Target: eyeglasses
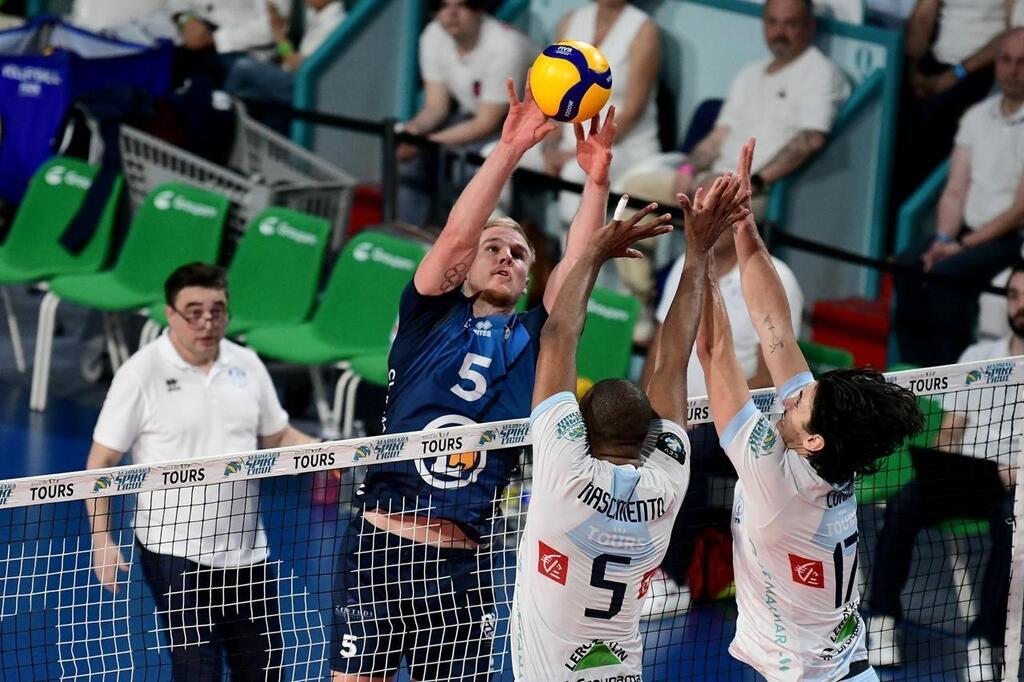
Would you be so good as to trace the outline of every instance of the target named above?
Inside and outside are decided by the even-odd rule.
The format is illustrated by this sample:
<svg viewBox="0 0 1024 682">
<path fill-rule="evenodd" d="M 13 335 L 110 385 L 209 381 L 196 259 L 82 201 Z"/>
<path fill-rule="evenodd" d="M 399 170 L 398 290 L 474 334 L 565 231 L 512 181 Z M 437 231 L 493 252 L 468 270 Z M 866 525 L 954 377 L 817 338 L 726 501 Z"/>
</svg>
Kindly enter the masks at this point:
<svg viewBox="0 0 1024 682">
<path fill-rule="evenodd" d="M 172 307 L 172 310 L 187 323 L 188 327 L 193 330 L 201 330 L 206 323 L 207 319 L 213 327 L 220 327 L 226 325 L 230 319 L 230 315 L 226 308 L 221 307 L 212 309 L 207 311 L 203 310 L 195 310 L 184 313 Z"/>
</svg>

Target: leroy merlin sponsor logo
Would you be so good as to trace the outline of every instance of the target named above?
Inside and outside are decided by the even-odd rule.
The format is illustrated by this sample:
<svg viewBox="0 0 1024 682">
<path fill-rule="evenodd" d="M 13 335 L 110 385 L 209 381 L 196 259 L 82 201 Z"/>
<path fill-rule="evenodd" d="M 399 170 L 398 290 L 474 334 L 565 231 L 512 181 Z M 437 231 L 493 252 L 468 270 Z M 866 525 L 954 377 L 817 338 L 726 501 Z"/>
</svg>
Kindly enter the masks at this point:
<svg viewBox="0 0 1024 682">
<path fill-rule="evenodd" d="M 623 664 L 628 658 L 628 654 L 622 646 L 615 642 L 602 642 L 597 640 L 578 646 L 565 664 L 566 668 L 574 672 L 579 672 L 595 668 Z"/>
</svg>

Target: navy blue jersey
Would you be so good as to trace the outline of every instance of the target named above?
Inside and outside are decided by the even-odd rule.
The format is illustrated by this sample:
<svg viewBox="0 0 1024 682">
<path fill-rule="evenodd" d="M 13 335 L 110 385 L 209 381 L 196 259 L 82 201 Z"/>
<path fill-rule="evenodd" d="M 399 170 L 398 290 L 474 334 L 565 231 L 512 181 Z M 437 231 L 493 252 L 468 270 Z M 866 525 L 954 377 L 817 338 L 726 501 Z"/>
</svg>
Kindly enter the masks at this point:
<svg viewBox="0 0 1024 682">
<path fill-rule="evenodd" d="M 423 296 L 411 282 L 403 292 L 399 313 L 399 327 L 389 357 L 388 399 L 383 422 L 384 433 L 441 429 L 465 424 L 529 417 L 541 329 L 548 315 L 542 305 L 524 313 L 473 317 L 473 300 L 457 290 L 438 296 Z M 463 454 L 370 466 L 363 490 L 363 500 L 368 510 L 377 507 L 384 511 L 413 511 L 456 522 L 475 540 L 488 533 L 495 493 L 505 487 L 518 461 L 519 450 L 479 452 L 472 449 L 480 443 L 465 443 Z"/>
</svg>

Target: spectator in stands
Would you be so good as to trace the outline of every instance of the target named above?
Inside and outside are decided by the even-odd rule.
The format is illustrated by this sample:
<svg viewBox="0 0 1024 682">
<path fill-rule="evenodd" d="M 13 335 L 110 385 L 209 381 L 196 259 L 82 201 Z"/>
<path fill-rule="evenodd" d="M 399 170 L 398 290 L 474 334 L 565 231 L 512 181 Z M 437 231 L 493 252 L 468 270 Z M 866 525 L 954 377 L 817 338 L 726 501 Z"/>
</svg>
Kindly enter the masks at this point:
<svg viewBox="0 0 1024 682">
<path fill-rule="evenodd" d="M 597 46 L 608 60 L 613 76 L 613 87 L 610 101 L 616 108 L 616 119 L 619 129 L 610 173 L 613 191 L 621 191 L 617 182 L 626 170 L 661 151 L 655 100 L 655 87 L 661 64 L 660 32 L 654 21 L 645 13 L 625 0 L 595 0 L 565 15 L 558 25 L 558 40 L 580 40 Z M 576 142 L 572 126 L 560 126 L 546 141 L 542 149 L 544 170 L 552 175 L 583 184 L 585 178 L 575 161 Z M 577 193 L 563 192 L 560 198 L 562 217 L 567 225 L 578 208 L 580 197 Z"/>
<path fill-rule="evenodd" d="M 167 333 L 139 350 L 116 373 L 98 419 L 86 466 L 90 469 L 115 466 L 130 448 L 137 464 L 153 464 L 193 457 L 309 443 L 314 440 L 289 425 L 266 368 L 253 352 L 223 338 L 229 317 L 224 270 L 195 262 L 178 268 L 165 282 Z M 278 611 L 275 570 L 268 562 L 268 539 L 257 514 L 258 480 L 246 480 L 139 494 L 133 523 L 137 553 L 145 579 L 153 594 L 168 642 L 174 680 L 220 680 L 224 654 L 234 680 L 280 680 L 283 642 Z M 108 497 L 87 501 L 93 546 L 93 569 L 100 583 L 113 593 L 119 589 L 120 573 L 128 570 L 121 547 L 115 538 Z"/>
<path fill-rule="evenodd" d="M 1001 36 L 1008 23 L 1008 0 L 917 0 L 906 24 L 904 36 L 904 51 L 907 69 L 898 133 L 894 176 L 894 207 L 902 203 L 950 153 L 959 120 L 965 110 L 989 94 L 993 81 L 993 64 Z"/>
<path fill-rule="evenodd" d="M 1020 452 L 1023 417 L 1018 386 L 1003 385 L 944 395 L 942 425 L 932 449 L 914 453 L 915 465 L 922 458 L 942 458 L 950 460 L 940 476 L 919 473 L 887 503 L 885 521 L 876 545 L 874 569 L 869 595 L 868 652 L 872 665 L 900 665 L 903 657 L 895 635 L 896 622 L 902 617 L 900 594 L 908 578 L 915 537 L 923 528 L 956 518 L 988 519 L 992 548 L 984 579 L 977 616 L 969 628 L 967 679 L 971 682 L 1002 679 L 999 669 L 1005 629 L 1013 522 L 1013 491 L 1017 473 L 1016 454 Z M 1024 260 L 1016 261 L 1007 284 L 1007 312 L 1012 334 L 1004 338 L 976 343 L 961 354 L 959 362 L 977 362 L 1024 354 Z M 968 466 L 951 452 L 988 461 L 992 467 Z M 983 377 L 987 367 L 978 373 Z"/>
<path fill-rule="evenodd" d="M 710 474 L 736 475 L 721 448 L 713 423 L 691 425 L 691 480 L 688 493 L 674 527 L 672 540 L 663 565 L 664 581 L 652 583 L 652 596 L 644 605 L 645 617 L 668 617 L 687 608 L 690 600 L 689 590 L 683 586 L 693 555 L 697 534 L 714 520 L 704 516 L 709 507 L 708 492 Z M 731 325 L 736 353 L 751 389 L 770 387 L 772 382 L 741 288 L 738 262 L 733 235 L 728 231 L 720 237 L 714 246 L 714 257 L 719 278 L 719 286 Z M 771 258 L 781 281 L 791 312 L 794 337 L 799 337 L 804 298 L 801 288 L 789 267 L 778 258 Z M 675 262 L 668 276 L 656 314 L 658 325 L 653 338 L 658 338 L 661 326 L 679 284 L 685 259 L 684 253 Z M 694 350 L 686 372 L 689 397 L 707 396 L 707 382 Z M 653 369 L 654 353 L 649 351 L 643 373 L 645 385 Z"/>
<path fill-rule="evenodd" d="M 660 201 L 679 192 L 689 195 L 700 185 L 709 186 L 714 177 L 730 170 L 732 161 L 749 138 L 756 137 L 758 142 L 757 156 L 754 160 L 752 183 L 755 220 L 762 220 L 769 186 L 804 165 L 824 144 L 840 106 L 850 94 L 849 83 L 841 71 L 814 45 L 815 21 L 810 0 L 767 0 L 763 12 L 764 37 L 772 57 L 747 65 L 735 76 L 713 130 L 700 141 L 679 167 L 635 167 L 623 181 L 623 190 L 633 196 Z M 649 260 L 617 263 L 633 294 L 646 304 L 650 300 L 653 283 Z M 650 325 L 638 325 L 637 342 L 644 344 Z"/>
<path fill-rule="evenodd" d="M 162 38 L 174 40 L 177 36 L 177 29 L 171 17 L 170 0 L 135 0 L 129 3 L 116 3 L 109 0 L 74 0 L 71 7 L 71 23 L 91 31 L 101 33 L 132 42 L 148 44 Z"/>
<path fill-rule="evenodd" d="M 404 132 L 427 136 L 437 144 L 466 150 L 479 151 L 485 144 L 497 138 L 507 110 L 506 78 L 512 77 L 517 88 L 522 88 L 528 66 L 536 51 L 526 36 L 486 13 L 484 0 L 430 0 L 429 5 L 435 16 L 420 36 L 419 49 L 420 68 L 425 90 L 423 106 L 415 116 L 400 127 Z M 398 218 L 413 225 L 423 226 L 432 218 L 432 201 L 437 190 L 438 156 L 412 144 L 401 144 L 397 152 L 402 165 L 402 181 L 399 193 Z"/>
<path fill-rule="evenodd" d="M 176 81 L 198 74 L 205 76 L 213 87 L 221 87 L 232 63 L 246 54 L 267 60 L 274 54 L 275 38 L 265 0 L 218 0 L 214 2 L 199 0 L 170 0 L 172 15 L 178 26 L 180 43 L 183 49 L 179 50 L 176 65 Z M 287 18 L 290 14 L 291 0 L 271 0 L 281 15 Z"/>
<path fill-rule="evenodd" d="M 274 63 L 262 61 L 250 56 L 242 57 L 231 64 L 224 86 L 224 90 L 238 97 L 256 100 L 269 100 L 290 106 L 293 99 L 295 73 L 304 60 L 314 53 L 344 20 L 345 10 L 341 0 L 305 0 L 306 8 L 303 36 L 297 51 L 288 37 L 288 23 L 270 0 L 266 0 L 266 7 L 280 62 Z M 287 134 L 288 117 L 269 111 L 260 115 L 261 120 L 277 129 L 283 134 Z"/>
<path fill-rule="evenodd" d="M 899 263 L 934 273 L 956 277 L 960 282 L 929 282 L 913 276 L 900 276 L 895 279 L 897 296 L 895 322 L 902 360 L 926 366 L 953 363 L 971 340 L 977 305 L 977 289 L 1014 262 L 1021 247 L 1024 224 L 1024 46 L 1024 29 L 1014 29 L 1001 41 L 996 64 L 996 77 L 1000 91 L 970 108 L 962 117 L 950 163 L 949 176 L 938 206 L 937 231 L 897 257 Z"/>
</svg>

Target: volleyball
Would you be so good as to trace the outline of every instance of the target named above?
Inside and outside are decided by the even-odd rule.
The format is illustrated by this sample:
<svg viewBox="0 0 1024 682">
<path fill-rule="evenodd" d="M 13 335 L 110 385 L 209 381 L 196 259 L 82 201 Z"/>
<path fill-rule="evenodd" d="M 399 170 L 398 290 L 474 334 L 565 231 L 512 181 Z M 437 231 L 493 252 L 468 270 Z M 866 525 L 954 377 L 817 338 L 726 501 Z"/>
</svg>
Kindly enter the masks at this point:
<svg viewBox="0 0 1024 682">
<path fill-rule="evenodd" d="M 580 41 L 562 41 L 548 46 L 534 61 L 530 75 L 530 85 L 533 97 L 541 111 L 554 120 L 562 122 L 578 123 L 589 119 L 598 114 L 608 101 L 611 92 L 612 80 L 611 69 L 604 55 L 594 46 Z"/>
</svg>

